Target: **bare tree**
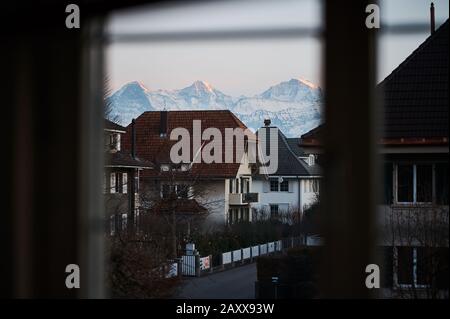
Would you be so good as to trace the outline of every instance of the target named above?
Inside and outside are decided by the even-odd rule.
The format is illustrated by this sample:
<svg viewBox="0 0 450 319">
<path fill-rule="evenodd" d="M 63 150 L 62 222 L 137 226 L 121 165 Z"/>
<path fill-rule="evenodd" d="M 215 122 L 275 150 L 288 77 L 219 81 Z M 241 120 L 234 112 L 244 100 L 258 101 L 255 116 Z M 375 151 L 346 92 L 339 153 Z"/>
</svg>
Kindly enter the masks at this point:
<svg viewBox="0 0 450 319">
<path fill-rule="evenodd" d="M 438 298 L 442 297 L 442 290 L 440 286 L 442 283 L 442 274 L 447 273 L 447 282 L 448 280 L 449 215 L 448 206 L 443 206 L 432 204 L 416 204 L 407 206 L 389 207 L 385 212 L 385 228 L 383 234 L 386 242 L 390 242 L 393 247 L 398 247 L 394 250 L 393 259 L 394 267 L 398 270 L 394 273 L 396 280 L 395 292 L 399 298 Z M 415 266 L 409 265 L 407 270 L 405 265 L 400 264 L 401 257 L 398 249 L 403 249 L 407 250 L 408 256 L 412 259 L 411 253 L 415 248 Z M 401 284 L 400 274 L 405 272 L 412 274 L 414 279 L 410 284 Z M 443 252 L 447 251 L 446 262 Z"/>
<path fill-rule="evenodd" d="M 171 240 L 170 251 L 171 258 L 177 258 L 181 244 L 190 241 L 192 236 L 192 232 L 197 232 L 206 231 L 207 227 L 207 218 L 219 207 L 225 205 L 222 199 L 214 200 L 210 190 L 198 171 L 193 172 L 192 169 L 182 170 L 180 166 L 176 166 L 172 165 L 169 170 L 158 176 L 158 178 L 152 177 L 148 178 L 141 178 L 145 186 L 140 195 L 141 209 L 143 215 L 158 218 L 167 225 Z M 140 231 L 144 231 L 140 225 L 139 227 Z"/>
</svg>

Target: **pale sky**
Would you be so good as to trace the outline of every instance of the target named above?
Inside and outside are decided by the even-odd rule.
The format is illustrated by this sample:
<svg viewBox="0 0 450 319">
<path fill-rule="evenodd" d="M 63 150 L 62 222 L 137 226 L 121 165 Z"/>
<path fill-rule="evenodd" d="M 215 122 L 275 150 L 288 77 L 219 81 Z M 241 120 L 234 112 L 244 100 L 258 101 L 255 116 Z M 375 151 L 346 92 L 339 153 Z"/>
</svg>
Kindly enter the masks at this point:
<svg viewBox="0 0 450 319">
<path fill-rule="evenodd" d="M 125 43 L 114 43 L 109 46 L 107 52 L 107 70 L 111 87 L 113 91 L 130 81 L 138 80 L 150 89 L 179 89 L 189 85 L 196 80 L 204 80 L 223 92 L 234 96 L 259 94 L 271 86 L 283 81 L 301 77 L 321 86 L 321 39 L 305 37 L 297 39 L 236 40 L 216 41 Z M 111 18 L 108 29 L 111 34 L 150 32 L 156 33 L 189 31 L 292 28 L 299 27 L 317 28 L 322 24 L 321 7 L 321 0 L 250 0 L 246 1 L 219 1 L 161 8 L 144 7 L 128 12 L 121 12 Z M 429 34 L 421 33 L 412 35 L 385 35 L 379 38 L 379 80 L 383 79 L 415 49 Z M 413 23 L 429 23 L 429 0 L 382 0 L 380 3 L 382 24 Z M 435 0 L 437 27 L 448 18 L 449 0 Z"/>
</svg>

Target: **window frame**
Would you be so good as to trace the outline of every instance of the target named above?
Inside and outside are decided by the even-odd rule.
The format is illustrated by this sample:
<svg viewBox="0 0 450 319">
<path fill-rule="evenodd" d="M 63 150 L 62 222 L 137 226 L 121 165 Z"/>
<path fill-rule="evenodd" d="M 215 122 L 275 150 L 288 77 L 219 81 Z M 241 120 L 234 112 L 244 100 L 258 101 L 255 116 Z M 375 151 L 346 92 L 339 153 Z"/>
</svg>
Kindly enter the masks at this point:
<svg viewBox="0 0 450 319">
<path fill-rule="evenodd" d="M 270 218 L 275 218 L 279 216 L 279 205 L 277 204 L 269 204 L 270 216 Z M 276 213 L 274 214 L 272 210 L 273 209 L 276 208 Z"/>
<path fill-rule="evenodd" d="M 393 189 L 394 197 L 394 203 L 397 205 L 403 205 L 401 206 L 410 205 L 430 205 L 436 202 L 435 190 L 436 186 L 435 185 L 436 180 L 435 175 L 435 167 L 436 163 L 424 162 L 394 162 L 393 175 L 394 185 Z M 408 165 L 412 166 L 413 170 L 413 176 L 412 183 L 413 191 L 412 189 L 413 195 L 413 199 L 411 202 L 405 201 L 399 201 L 398 187 L 399 183 L 398 174 L 398 169 L 399 165 Z M 417 201 L 417 166 L 423 166 L 427 165 L 431 166 L 431 201 L 427 202 Z"/>
<path fill-rule="evenodd" d="M 395 251 L 394 255 L 395 259 L 395 283 L 394 287 L 402 289 L 406 288 L 425 289 L 430 287 L 430 284 L 418 284 L 418 279 L 419 275 L 418 266 L 419 265 L 418 258 L 418 254 L 417 249 L 422 248 L 424 249 L 428 247 L 406 246 L 395 246 Z M 412 284 L 399 283 L 398 275 L 399 271 L 399 265 L 398 248 L 402 247 L 412 248 L 411 249 L 412 256 L 410 256 L 411 260 L 412 272 Z"/>
<path fill-rule="evenodd" d="M 286 178 L 286 180 L 283 180 L 283 182 L 279 183 L 279 192 L 289 192 L 289 182 Z M 282 185 L 286 186 L 286 189 L 285 190 L 281 188 L 284 186 Z"/>
<path fill-rule="evenodd" d="M 279 192 L 279 190 L 280 184 L 278 179 L 270 179 L 269 182 L 269 188 L 270 192 Z M 272 183 L 276 183 L 276 190 L 273 190 L 272 187 Z"/>
</svg>

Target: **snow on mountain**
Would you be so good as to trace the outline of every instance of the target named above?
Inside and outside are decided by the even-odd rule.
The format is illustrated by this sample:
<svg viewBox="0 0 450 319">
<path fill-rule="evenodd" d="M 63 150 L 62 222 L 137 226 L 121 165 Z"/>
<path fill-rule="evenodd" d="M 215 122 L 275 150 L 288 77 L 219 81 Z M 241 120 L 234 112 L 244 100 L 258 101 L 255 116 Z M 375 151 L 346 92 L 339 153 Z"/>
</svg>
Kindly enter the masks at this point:
<svg viewBox="0 0 450 319">
<path fill-rule="evenodd" d="M 302 102 L 306 101 L 311 102 L 316 102 L 322 100 L 322 94 L 321 89 L 310 82 L 302 79 L 292 79 L 288 81 L 283 82 L 271 87 L 267 90 L 261 94 L 261 97 L 267 99 L 272 99 L 280 101 L 289 102 Z"/>
<path fill-rule="evenodd" d="M 123 87 L 107 98 L 106 102 L 109 106 L 110 114 L 108 114 L 109 118 L 119 120 L 120 124 L 126 125 L 130 123 L 132 118 L 134 118 L 146 111 L 150 111 L 155 110 L 148 98 L 148 91 L 141 83 L 134 81 L 124 85 Z"/>
<path fill-rule="evenodd" d="M 145 111 L 160 110 L 193 110 L 228 109 L 234 113 L 250 128 L 255 130 L 261 126 L 265 118 L 270 118 L 273 125 L 277 126 L 288 136 L 298 136 L 320 124 L 322 111 L 322 93 L 320 88 L 303 79 L 292 79 L 271 87 L 259 95 L 252 97 L 244 97 L 234 98 L 219 91 L 206 82 L 202 81 L 196 81 L 188 87 L 178 90 L 149 90 L 138 82 L 132 82 L 125 85 L 107 99 L 111 106 L 113 116 L 118 116 L 122 125 L 126 125 L 133 119 Z"/>
</svg>

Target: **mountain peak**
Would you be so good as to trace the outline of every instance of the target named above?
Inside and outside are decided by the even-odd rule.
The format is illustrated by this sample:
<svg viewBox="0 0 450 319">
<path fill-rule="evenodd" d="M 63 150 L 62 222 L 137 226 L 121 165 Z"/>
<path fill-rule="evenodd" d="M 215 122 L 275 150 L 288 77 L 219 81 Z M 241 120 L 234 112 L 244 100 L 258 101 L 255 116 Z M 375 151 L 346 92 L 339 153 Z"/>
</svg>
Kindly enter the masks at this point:
<svg viewBox="0 0 450 319">
<path fill-rule="evenodd" d="M 149 91 L 142 82 L 138 81 L 131 81 L 122 86 L 122 87 L 119 91 L 131 90 L 135 90 L 140 91 L 147 92 Z"/>
<path fill-rule="evenodd" d="M 287 83 L 294 84 L 302 84 L 307 86 L 311 88 L 311 89 L 315 89 L 320 88 L 317 85 L 305 79 L 301 78 L 293 78 Z"/>
<path fill-rule="evenodd" d="M 202 91 L 213 92 L 214 88 L 207 82 L 202 80 L 197 80 L 189 87 L 194 88 L 199 91 Z"/>
<path fill-rule="evenodd" d="M 311 102 L 321 100 L 321 91 L 319 87 L 307 80 L 299 78 L 297 79 L 294 78 L 288 81 L 285 81 L 271 87 L 259 96 L 266 99 L 275 99 L 280 101 L 291 102 L 303 102 L 307 101 Z"/>
</svg>

